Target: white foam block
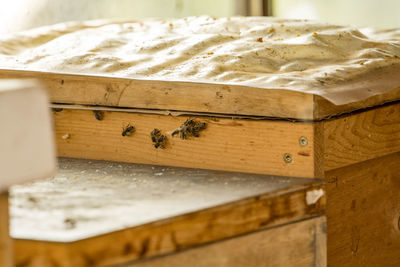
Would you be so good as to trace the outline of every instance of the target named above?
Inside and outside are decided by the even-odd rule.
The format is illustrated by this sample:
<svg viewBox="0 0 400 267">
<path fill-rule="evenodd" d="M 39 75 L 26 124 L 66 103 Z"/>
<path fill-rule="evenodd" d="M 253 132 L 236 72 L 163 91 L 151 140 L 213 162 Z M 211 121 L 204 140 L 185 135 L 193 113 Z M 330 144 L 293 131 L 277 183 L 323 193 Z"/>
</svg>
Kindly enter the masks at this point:
<svg viewBox="0 0 400 267">
<path fill-rule="evenodd" d="M 40 84 L 31 80 L 0 80 L 0 190 L 4 190 L 13 184 L 25 182 L 35 179 L 50 177 L 55 174 L 56 164 L 54 138 L 52 128 L 52 123 L 47 94 Z"/>
</svg>

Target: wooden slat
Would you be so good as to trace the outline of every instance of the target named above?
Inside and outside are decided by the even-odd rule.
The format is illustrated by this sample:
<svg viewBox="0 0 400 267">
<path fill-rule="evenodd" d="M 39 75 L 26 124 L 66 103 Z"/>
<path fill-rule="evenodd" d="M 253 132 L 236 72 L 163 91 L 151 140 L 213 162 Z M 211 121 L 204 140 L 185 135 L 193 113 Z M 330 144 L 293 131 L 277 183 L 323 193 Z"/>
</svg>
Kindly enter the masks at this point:
<svg viewBox="0 0 400 267">
<path fill-rule="evenodd" d="M 322 267 L 326 266 L 326 233 L 325 216 L 294 223 L 288 225 L 258 232 L 196 248 L 170 255 L 136 263 L 126 264 L 126 266 L 139 267 L 145 267 L 156 266 L 160 267 L 175 266 L 182 266 L 183 262 L 185 266 L 202 267 L 214 266 L 225 267 L 240 267 L 245 266 L 249 267 L 268 266 L 293 266 Z"/>
<path fill-rule="evenodd" d="M 125 107 L 203 112 L 249 115 L 307 119 L 313 119 L 313 95 L 285 90 L 271 90 L 242 86 L 183 82 L 175 82 L 144 80 L 138 80 L 123 78 L 115 78 L 98 76 L 63 74 L 41 72 L 8 70 L 0 69 L 0 78 L 37 78 L 47 86 L 51 101 L 55 103 L 63 103 Z"/>
<path fill-rule="evenodd" d="M 324 136 L 324 167 L 326 171 L 382 156 L 400 151 L 400 103 L 378 108 L 352 115 L 330 121 L 323 122 Z"/>
<path fill-rule="evenodd" d="M 181 82 L 141 80 L 90 75 L 83 75 L 20 70 L 0 69 L 0 78 L 36 78 L 42 81 L 47 87 L 52 103 L 62 103 L 153 109 L 214 113 L 287 118 L 293 118 L 303 120 L 318 120 L 353 111 L 383 104 L 383 103 L 395 101 L 400 99 L 400 88 L 362 100 L 343 105 L 335 105 L 320 96 L 288 90 L 272 90 L 243 86 Z"/>
<path fill-rule="evenodd" d="M 314 95 L 314 119 L 321 119 L 328 118 L 342 114 L 377 106 L 387 103 L 396 101 L 400 100 L 400 86 L 388 92 L 376 95 L 368 98 L 361 101 L 352 102 L 348 104 L 342 105 L 336 105 L 327 100 L 320 96 Z"/>
<path fill-rule="evenodd" d="M 319 122 L 317 123 L 313 123 L 314 145 L 314 171 L 315 177 L 324 177 L 325 173 L 324 156 L 325 151 L 324 138 L 324 132 L 323 123 Z"/>
<path fill-rule="evenodd" d="M 0 267 L 13 267 L 13 250 L 12 241 L 9 232 L 9 219 L 8 196 L 8 191 L 4 192 L 0 192 Z"/>
<path fill-rule="evenodd" d="M 128 261 L 166 254 L 255 231 L 278 226 L 323 215 L 325 211 L 325 198 L 323 181 L 317 180 L 277 177 L 270 176 L 151 166 L 83 160 L 60 161 L 60 172 L 55 178 L 26 185 L 18 186 L 12 190 L 13 222 L 14 235 L 20 237 L 34 235 L 37 241 L 20 239 L 15 240 L 16 264 L 22 266 L 87 266 L 122 263 Z M 51 239 L 69 240 L 69 235 L 76 236 L 77 231 L 82 234 L 86 232 L 93 237 L 76 239 L 72 242 L 56 242 Z M 66 224 L 63 216 L 76 219 L 74 225 Z M 145 207 L 150 215 L 141 215 L 139 210 Z M 99 230 L 97 224 L 101 224 L 107 231 Z M 176 214 L 176 205 L 183 208 Z M 150 220 L 144 222 L 142 218 L 151 216 Z M 113 214 L 114 210 L 119 210 L 120 215 Z M 94 235 L 92 228 L 96 228 L 98 233 Z M 112 230 L 115 226 L 119 227 L 119 231 Z M 175 191 L 170 191 L 171 184 Z M 37 234 L 43 231 L 42 237 Z"/>
<path fill-rule="evenodd" d="M 211 118 L 197 118 L 207 123 L 207 128 L 200 133 L 200 137 L 182 140 L 178 137 L 171 138 L 170 133 L 180 126 L 188 117 L 183 116 L 177 117 L 147 114 L 140 114 L 121 112 L 106 112 L 102 121 L 96 120 L 92 111 L 86 110 L 65 110 L 54 113 L 56 139 L 59 155 L 65 157 L 82 158 L 163 165 L 256 173 L 300 177 L 314 177 L 313 125 L 309 123 L 303 123 L 284 121 L 270 121 L 238 120 Z M 156 149 L 151 145 L 150 132 L 155 128 L 161 129 L 168 137 L 167 149 Z M 125 137 L 121 135 L 123 127 L 129 123 L 137 127 L 133 136 Z M 308 146 L 302 147 L 299 143 L 299 139 L 302 135 L 308 139 Z M 286 163 L 283 156 L 287 153 L 291 154 L 293 159 L 292 163 Z"/>
<path fill-rule="evenodd" d="M 327 186 L 328 258 L 329 266 L 400 266 L 400 156 L 400 152 L 327 172 L 326 176 Z"/>
</svg>

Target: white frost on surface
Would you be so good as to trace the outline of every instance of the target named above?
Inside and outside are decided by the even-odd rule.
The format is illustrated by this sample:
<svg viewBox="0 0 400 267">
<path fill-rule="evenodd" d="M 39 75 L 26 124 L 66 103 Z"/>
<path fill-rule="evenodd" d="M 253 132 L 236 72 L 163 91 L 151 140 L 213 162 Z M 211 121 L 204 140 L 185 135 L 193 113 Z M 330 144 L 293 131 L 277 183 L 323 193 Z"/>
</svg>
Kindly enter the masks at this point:
<svg viewBox="0 0 400 267">
<path fill-rule="evenodd" d="M 307 205 L 312 205 L 316 203 L 324 194 L 324 190 L 323 189 L 320 189 L 316 190 L 308 191 L 306 194 L 306 201 Z"/>
<path fill-rule="evenodd" d="M 238 173 L 158 166 L 89 160 L 69 159 L 60 158 L 59 163 L 59 170 L 55 177 L 31 183 L 13 186 L 10 190 L 10 230 L 13 238 L 62 242 L 70 242 L 116 231 L 149 223 L 162 223 L 161 220 L 183 215 L 250 197 L 263 194 L 267 194 L 293 186 L 299 186 L 311 183 L 309 179 Z"/>
<path fill-rule="evenodd" d="M 76 73 L 142 79 L 215 83 L 242 85 L 271 89 L 283 89 L 299 91 L 320 95 L 337 104 L 344 104 L 387 92 L 400 86 L 400 29 L 382 30 L 378 31 L 303 20 L 286 20 L 264 17 L 239 17 L 215 19 L 208 16 L 169 20 L 156 19 L 137 21 L 98 21 L 72 22 L 43 27 L 11 35 L 0 36 L 0 68 L 23 69 L 67 73 Z"/>
</svg>

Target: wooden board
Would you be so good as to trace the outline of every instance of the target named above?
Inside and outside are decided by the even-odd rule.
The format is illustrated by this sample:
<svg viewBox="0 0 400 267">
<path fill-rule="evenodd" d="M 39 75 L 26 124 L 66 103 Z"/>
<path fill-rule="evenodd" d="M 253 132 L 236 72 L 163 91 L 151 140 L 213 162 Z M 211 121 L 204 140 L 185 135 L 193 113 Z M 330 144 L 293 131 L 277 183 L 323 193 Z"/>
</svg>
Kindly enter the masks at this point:
<svg viewBox="0 0 400 267">
<path fill-rule="evenodd" d="M 127 261 L 170 253 L 262 229 L 266 229 L 322 215 L 325 207 L 324 186 L 320 181 L 306 179 L 175 168 L 83 160 L 64 159 L 60 161 L 60 171 L 55 178 L 16 187 L 11 190 L 12 233 L 15 238 L 16 263 L 25 266 L 45 266 L 49 264 L 63 266 L 85 266 L 122 263 Z"/>
<path fill-rule="evenodd" d="M 8 192 L 4 191 L 0 193 L 0 267 L 13 267 L 13 245 L 12 240 L 9 233 L 9 215 Z"/>
<path fill-rule="evenodd" d="M 60 156 L 164 165 L 269 174 L 302 177 L 324 177 L 324 172 L 377 157 L 400 151 L 400 102 L 330 120 L 315 123 L 269 120 L 234 119 L 198 116 L 173 116 L 124 112 L 113 109 L 104 113 L 104 120 L 96 120 L 92 110 L 78 110 L 85 107 L 70 107 L 59 112 L 54 112 L 58 150 Z M 200 133 L 201 137 L 182 140 L 178 137 L 171 137 L 171 133 L 188 118 L 196 118 L 207 123 L 207 129 Z M 155 128 L 160 128 L 168 137 L 167 149 L 154 149 L 150 139 L 150 132 Z M 129 123 L 136 127 L 136 132 L 130 137 L 121 136 L 123 128 Z M 284 154 L 290 154 L 293 160 L 289 163 L 284 161 Z M 308 144 L 303 147 L 299 141 L 301 137 L 306 137 Z"/>
<path fill-rule="evenodd" d="M 108 106 L 187 111 L 213 113 L 251 115 L 308 119 L 313 118 L 313 96 L 309 94 L 282 90 L 268 90 L 243 86 L 182 82 L 174 82 L 158 81 L 83 75 L 63 74 L 29 71 L 2 70 L 0 72 L 0 78 L 12 77 L 17 78 L 36 78 L 42 81 L 47 87 L 52 103 L 63 103 Z"/>
<path fill-rule="evenodd" d="M 400 99 L 400 87 L 387 93 L 371 97 L 365 100 L 338 106 L 333 104 L 321 97 L 299 92 L 287 90 L 272 90 L 243 86 L 181 82 L 173 82 L 106 77 L 102 76 L 55 73 L 31 71 L 0 69 L 0 78 L 36 78 L 42 81 L 47 87 L 52 103 L 62 103 L 120 107 L 171 110 L 211 113 L 232 114 L 238 115 L 289 118 L 304 120 L 317 120 L 356 110 L 379 105 Z"/>
<path fill-rule="evenodd" d="M 392 90 L 386 93 L 373 96 L 366 99 L 362 101 L 353 102 L 348 104 L 342 105 L 336 105 L 332 103 L 320 96 L 314 95 L 314 119 L 319 120 L 327 119 L 343 114 L 350 113 L 356 111 L 361 111 L 366 109 L 383 105 L 383 104 L 397 102 L 400 100 L 400 87 Z"/>
<path fill-rule="evenodd" d="M 400 157 L 400 153 L 396 153 L 326 172 L 327 190 L 327 222 L 328 244 L 328 261 L 330 266 L 400 266 Z"/>
<path fill-rule="evenodd" d="M 158 257 L 140 262 L 126 263 L 126 266 L 139 267 L 147 267 L 156 266 L 161 267 L 180 266 L 207 267 L 211 266 L 228 267 L 240 267 L 244 266 L 248 267 L 269 266 L 297 266 L 322 267 L 327 266 L 326 257 L 326 227 L 325 216 L 315 218 L 245 235 L 235 238 L 214 243 L 209 245 L 187 250 L 177 253 L 165 256 Z"/>
<path fill-rule="evenodd" d="M 325 171 L 331 170 L 386 155 L 400 151 L 400 103 L 390 105 L 374 109 L 329 121 L 322 122 L 323 126 L 323 144 L 318 144 L 324 146 L 324 167 Z"/>
<path fill-rule="evenodd" d="M 150 114 L 142 114 L 122 112 L 105 112 L 103 120 L 96 120 L 91 110 L 69 110 L 65 109 L 60 112 L 54 112 L 56 139 L 59 155 L 65 157 L 82 158 L 163 165 L 234 171 L 311 178 L 316 177 L 314 165 L 313 124 L 309 123 L 292 122 L 288 121 L 246 120 L 237 120 L 222 118 L 200 117 L 196 119 L 207 123 L 207 128 L 200 133 L 200 137 L 183 140 L 178 137 L 171 137 L 171 133 L 176 129 L 189 117 L 185 116 L 178 117 Z M 150 132 L 155 128 L 161 129 L 168 137 L 168 142 L 165 149 L 155 149 L 151 143 Z M 123 127 L 130 124 L 135 126 L 136 130 L 130 137 L 122 136 Z M 305 146 L 301 146 L 298 140 L 302 137 L 306 137 L 309 143 Z M 285 154 L 290 154 L 293 162 L 287 163 L 284 159 Z"/>
</svg>

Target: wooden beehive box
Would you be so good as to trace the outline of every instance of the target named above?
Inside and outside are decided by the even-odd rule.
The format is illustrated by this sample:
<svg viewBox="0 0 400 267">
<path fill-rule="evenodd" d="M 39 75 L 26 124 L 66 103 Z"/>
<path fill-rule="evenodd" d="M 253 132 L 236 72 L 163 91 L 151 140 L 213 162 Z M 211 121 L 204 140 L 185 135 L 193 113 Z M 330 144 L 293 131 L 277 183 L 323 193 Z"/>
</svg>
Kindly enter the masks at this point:
<svg viewBox="0 0 400 267">
<path fill-rule="evenodd" d="M 208 169 L 295 177 L 324 179 L 326 184 L 328 236 L 327 249 L 329 266 L 359 265 L 368 264 L 395 266 L 400 263 L 398 251 L 400 247 L 400 197 L 399 193 L 400 150 L 400 88 L 356 102 L 337 106 L 319 96 L 286 90 L 269 90 L 242 86 L 137 80 L 121 78 L 28 71 L 0 70 L 0 77 L 15 78 L 38 78 L 48 86 L 54 110 L 55 129 L 59 155 L 65 157 Z M 190 117 L 207 124 L 198 138 L 192 137 L 184 140 L 170 134 Z M 168 140 L 164 149 L 154 147 L 149 133 L 155 128 L 160 129 Z M 131 136 L 123 136 L 122 132 L 129 123 L 136 128 Z M 102 111 L 101 119 L 93 111 Z"/>
<path fill-rule="evenodd" d="M 287 20 L 263 17 L 217 18 L 202 16 L 174 20 L 118 21 L 94 21 L 63 23 L 6 36 L 0 40 L 0 78 L 37 78 L 47 85 L 53 108 L 58 155 L 83 161 L 81 168 L 61 161 L 61 176 L 47 182 L 52 189 L 37 198 L 34 184 L 20 190 L 35 193 L 27 203 L 16 190 L 15 211 L 50 205 L 46 200 L 62 189 L 74 188 L 74 177 L 82 177 L 73 192 L 77 202 L 64 200 L 75 208 L 88 201 L 98 208 L 83 208 L 81 217 L 97 223 L 86 227 L 69 217 L 44 226 L 42 231 L 51 234 L 36 241 L 18 240 L 18 264 L 49 265 L 61 263 L 67 266 L 123 263 L 168 266 L 194 259 L 193 264 L 239 266 L 246 262 L 256 266 L 266 262 L 287 265 L 302 259 L 302 266 L 324 266 L 326 257 L 329 266 L 361 265 L 400 266 L 400 232 L 399 162 L 400 154 L 400 55 L 397 30 L 364 29 L 309 21 Z M 148 164 L 188 168 L 175 176 L 177 184 L 190 182 L 191 173 L 198 172 L 204 186 L 183 198 L 174 206 L 181 208 L 180 212 L 164 214 L 165 218 L 152 217 L 146 222 L 135 220 L 143 216 L 133 211 L 123 210 L 127 201 L 129 208 L 147 201 L 147 197 L 168 203 L 176 195 L 160 193 L 152 187 L 131 191 L 140 196 L 131 204 L 129 195 L 124 197 L 125 187 L 140 185 L 117 171 L 105 170 L 108 162 L 98 163 L 98 173 L 90 171 L 89 160 L 104 160 L 127 163 L 123 169 L 130 170 L 129 164 Z M 259 192 L 255 183 L 248 188 L 246 197 L 233 191 L 254 179 L 273 181 L 275 175 L 287 179 L 284 191 L 272 185 Z M 117 205 L 104 205 L 91 188 L 91 198 L 82 199 L 82 183 L 94 188 L 105 188 L 116 194 Z M 91 231 L 105 221 L 92 216 L 97 209 L 106 212 L 120 209 L 131 215 L 125 226 L 123 215 L 114 215 L 111 223 L 101 231 Z M 204 206 L 192 206 L 193 210 L 182 208 L 204 193 L 223 201 L 225 190 L 238 198 L 226 199 L 223 205 L 210 201 Z M 143 172 L 144 181 L 162 186 L 163 181 Z M 162 214 L 156 200 L 144 210 Z M 22 239 L 35 239 L 28 229 L 15 235 Z M 57 211 L 70 212 L 67 206 L 59 209 L 50 207 L 44 218 Z M 257 220 L 276 213 L 285 220 Z M 237 244 L 255 242 L 248 249 L 236 250 Z M 273 250 L 269 245 L 275 242 L 288 250 Z M 103 173 L 120 178 L 114 181 L 103 177 Z M 292 193 L 299 196 L 294 202 L 290 196 L 275 200 Z M 229 179 L 227 187 L 218 184 L 222 179 Z M 247 181 L 237 182 L 239 172 Z M 322 225 L 327 218 L 327 233 Z M 204 255 L 214 255 L 209 262 Z M 327 251 L 323 244 L 327 234 Z M 298 179 L 305 183 L 297 188 Z M 22 223 L 30 220 L 22 216 Z"/>
</svg>

